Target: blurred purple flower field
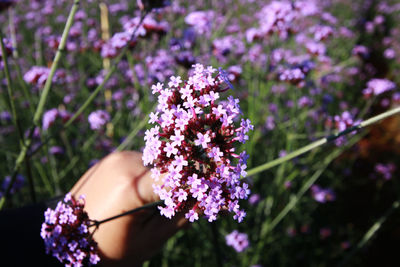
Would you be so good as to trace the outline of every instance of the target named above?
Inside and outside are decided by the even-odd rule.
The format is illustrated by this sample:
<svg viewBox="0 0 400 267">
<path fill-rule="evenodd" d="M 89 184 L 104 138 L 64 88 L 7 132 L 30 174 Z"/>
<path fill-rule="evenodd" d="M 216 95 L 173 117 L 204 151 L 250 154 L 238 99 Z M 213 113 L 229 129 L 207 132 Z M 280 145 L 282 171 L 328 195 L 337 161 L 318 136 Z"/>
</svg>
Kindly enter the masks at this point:
<svg viewBox="0 0 400 267">
<path fill-rule="evenodd" d="M 121 0 L 81 1 L 52 0 L 0 0 L 0 146 L 0 209 L 18 207 L 67 193 L 81 175 L 96 162 L 113 151 L 134 150 L 143 152 L 143 164 L 152 169 L 152 177 L 163 184 L 154 185 L 154 191 L 165 204 L 158 209 L 167 219 L 186 209 L 186 218 L 192 222 L 190 229 L 177 233 L 146 266 L 397 266 L 400 239 L 399 214 L 396 204 L 400 199 L 400 117 L 396 115 L 367 127 L 358 127 L 367 119 L 400 106 L 400 3 L 395 0 L 306 0 L 136 1 Z M 63 207 L 47 216 L 42 234 L 50 245 L 48 251 L 62 260 L 67 256 L 61 250 L 68 251 L 70 263 L 88 257 L 93 265 L 99 261 L 94 242 L 75 253 L 78 242 L 54 249 L 52 231 L 59 238 L 61 231 L 55 224 L 68 225 L 62 218 L 64 211 L 83 214 L 83 201 L 67 198 Z M 326 137 L 326 144 L 313 147 L 311 151 L 289 159 L 284 157 Z M 88 227 L 88 218 L 83 215 L 78 218 Z M 86 228 L 81 234 L 91 242 Z M 73 217 L 70 224 L 77 226 Z"/>
</svg>

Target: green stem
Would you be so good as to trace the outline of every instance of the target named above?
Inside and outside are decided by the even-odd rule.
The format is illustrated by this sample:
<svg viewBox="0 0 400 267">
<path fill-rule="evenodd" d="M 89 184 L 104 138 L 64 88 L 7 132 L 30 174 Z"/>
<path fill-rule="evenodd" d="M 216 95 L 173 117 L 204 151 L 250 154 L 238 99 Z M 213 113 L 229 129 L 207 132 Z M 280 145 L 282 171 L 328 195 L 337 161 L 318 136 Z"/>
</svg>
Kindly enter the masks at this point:
<svg viewBox="0 0 400 267">
<path fill-rule="evenodd" d="M 7 56 L 3 40 L 3 34 L 0 29 L 0 46 L 2 54 L 2 58 L 4 63 L 4 70 L 7 81 L 7 88 L 10 106 L 12 114 L 14 125 L 16 126 L 19 139 L 20 146 L 23 147 L 24 139 L 22 129 L 18 117 L 15 106 L 13 89 L 11 77 L 9 70 Z M 32 174 L 30 167 L 29 159 L 25 161 L 27 169 L 27 173 L 30 192 L 31 198 L 34 204 L 36 201 L 36 196 L 34 188 L 34 184 Z M 9 193 L 11 189 L 11 186 L 9 186 L 6 191 L 5 197 L 1 199 L 2 202 Z M 10 185 L 12 185 L 16 178 L 16 171 L 11 180 Z"/>
<path fill-rule="evenodd" d="M 296 195 L 292 196 L 289 202 L 279 213 L 272 221 L 270 224 L 266 223 L 262 226 L 260 233 L 260 240 L 265 240 L 268 234 L 275 228 L 298 203 L 303 196 L 309 189 L 319 178 L 334 159 L 335 159 L 347 148 L 352 146 L 360 140 L 363 136 L 357 136 L 350 141 L 346 146 L 341 149 L 336 150 L 326 157 L 322 164 L 318 164 L 319 168 L 303 185 L 297 193 Z M 261 250 L 263 247 L 264 242 L 259 242 L 257 248 L 255 255 L 253 259 L 253 264 L 257 263 Z"/>
<path fill-rule="evenodd" d="M 119 151 L 121 151 L 127 148 L 130 144 L 133 139 L 142 128 L 147 124 L 147 120 L 145 119 L 143 119 L 130 133 L 120 145 L 118 146 L 116 150 Z M 148 115 L 144 117 L 147 118 L 148 118 Z"/>
<path fill-rule="evenodd" d="M 85 102 L 78 110 L 64 125 L 64 129 L 69 127 L 83 112 L 92 102 L 98 94 L 104 87 L 106 83 L 109 79 L 116 69 L 116 65 L 115 65 L 111 67 L 111 68 L 108 72 L 104 78 L 103 82 L 94 90 Z"/>
<path fill-rule="evenodd" d="M 19 155 L 18 156 L 16 160 L 10 182 L 8 186 L 5 191 L 4 195 L 0 200 L 0 210 L 3 208 L 6 200 L 9 196 L 11 189 L 16 179 L 17 173 L 21 166 L 24 161 L 27 154 L 28 148 L 30 147 L 31 143 L 31 139 L 30 137 L 24 145 L 23 145 Z"/>
<path fill-rule="evenodd" d="M 395 108 L 380 114 L 370 118 L 352 127 L 348 128 L 343 131 L 331 135 L 318 140 L 310 144 L 292 152 L 283 157 L 276 159 L 256 167 L 249 170 L 247 173 L 248 176 L 254 175 L 261 172 L 281 164 L 294 158 L 310 151 L 325 144 L 325 143 L 333 141 L 342 136 L 352 132 L 360 130 L 366 127 L 376 123 L 384 119 L 394 115 L 400 113 L 400 107 Z"/>
<path fill-rule="evenodd" d="M 19 83 L 22 89 L 24 95 L 26 99 L 30 104 L 29 103 L 29 108 L 33 115 L 34 112 L 33 103 L 31 95 L 28 90 L 27 86 L 24 80 L 23 79 L 21 69 L 18 62 L 19 58 L 17 43 L 16 31 L 14 15 L 14 8 L 10 6 L 9 11 L 9 26 L 11 38 L 12 48 L 12 54 L 14 61 L 14 65 Z"/>
<path fill-rule="evenodd" d="M 80 1 L 78 0 L 74 0 L 74 3 L 69 14 L 62 36 L 61 41 L 54 59 L 50 72 L 49 76 L 46 82 L 35 113 L 33 120 L 33 126 L 31 127 L 29 135 L 26 141 L 22 143 L 22 148 L 16 160 L 10 182 L 8 186 L 5 191 L 4 197 L 0 198 L 0 210 L 3 208 L 7 198 L 8 198 L 12 187 L 16 179 L 17 173 L 26 157 L 29 149 L 32 143 L 32 137 L 34 130 L 35 126 L 37 126 L 41 117 L 48 94 L 52 83 L 52 79 L 54 75 L 56 69 L 61 56 L 61 52 L 65 47 L 66 41 L 69 31 L 71 27 Z"/>
<path fill-rule="evenodd" d="M 80 0 L 74 0 L 74 3 L 69 14 L 63 33 L 61 39 L 60 43 L 50 70 L 49 75 L 44 86 L 33 120 L 34 125 L 36 126 L 38 125 L 44 110 L 44 108 L 52 83 L 53 78 L 59 62 L 63 51 L 64 51 L 70 29 L 73 23 L 75 15 L 78 9 Z"/>
<path fill-rule="evenodd" d="M 210 224 L 212 235 L 213 241 L 212 241 L 215 253 L 216 261 L 216 266 L 220 266 L 222 267 L 224 266 L 223 261 L 223 259 L 220 247 L 218 238 L 220 235 L 218 231 L 217 221 L 215 221 Z"/>
<path fill-rule="evenodd" d="M 394 115 L 398 113 L 400 113 L 400 107 L 399 107 L 392 109 L 380 114 L 370 118 L 360 123 L 358 128 L 360 129 L 366 127 L 375 123 L 386 118 Z"/>
<path fill-rule="evenodd" d="M 283 157 L 276 159 L 256 167 L 249 170 L 247 173 L 248 176 L 254 175 L 258 173 L 266 170 L 281 164 L 294 158 L 307 152 L 324 144 L 327 142 L 327 138 L 323 138 L 299 149 L 292 152 Z"/>
<path fill-rule="evenodd" d="M 30 162 L 30 158 L 28 157 L 26 157 L 25 162 L 27 173 L 29 188 L 29 190 L 31 197 L 33 203 L 36 203 L 37 201 L 35 189 L 34 183 L 31 166 Z"/>
<path fill-rule="evenodd" d="M 2 55 L 2 59 L 4 63 L 4 72 L 6 77 L 7 83 L 7 89 L 9 101 L 10 106 L 13 118 L 13 121 L 17 129 L 19 138 L 20 139 L 20 143 L 22 142 L 23 138 L 21 127 L 17 116 L 16 107 L 15 109 L 14 95 L 11 77 L 8 65 L 8 60 L 3 39 L 4 37 L 2 32 L 0 29 L 0 46 Z"/>
<path fill-rule="evenodd" d="M 54 190 L 47 176 L 44 168 L 42 164 L 38 162 L 34 162 L 34 165 L 38 173 L 42 180 L 42 182 L 48 193 L 48 194 L 53 195 L 54 195 Z"/>
<path fill-rule="evenodd" d="M 338 265 L 341 266 L 345 266 L 345 265 L 359 250 L 365 246 L 368 242 L 376 233 L 382 226 L 382 225 L 387 219 L 400 205 L 400 200 L 395 200 L 392 205 L 381 218 L 378 219 L 367 231 L 359 242 L 340 264 Z"/>
<path fill-rule="evenodd" d="M 72 124 L 78 117 L 78 116 L 82 114 L 84 110 L 88 107 L 98 94 L 104 87 L 107 82 L 110 78 L 112 74 L 116 71 L 117 67 L 117 64 L 120 62 L 128 48 L 128 45 L 123 48 L 118 57 L 114 61 L 112 66 L 108 71 L 101 84 L 93 91 L 89 97 L 85 102 L 71 118 L 65 123 L 64 128 L 66 128 Z M 144 19 L 148 13 L 147 12 L 143 14 L 142 15 L 138 24 L 134 30 L 131 36 L 131 40 L 134 38 L 135 34 L 142 23 Z"/>
</svg>

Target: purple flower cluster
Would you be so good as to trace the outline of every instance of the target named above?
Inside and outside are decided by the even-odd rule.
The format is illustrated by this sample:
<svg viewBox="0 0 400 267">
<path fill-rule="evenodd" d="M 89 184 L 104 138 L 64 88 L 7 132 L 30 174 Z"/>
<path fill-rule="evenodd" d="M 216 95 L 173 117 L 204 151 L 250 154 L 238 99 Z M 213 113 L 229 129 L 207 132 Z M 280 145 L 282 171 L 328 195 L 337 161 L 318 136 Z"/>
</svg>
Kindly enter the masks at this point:
<svg viewBox="0 0 400 267">
<path fill-rule="evenodd" d="M 41 88 L 43 87 L 50 73 L 50 69 L 46 67 L 40 66 L 33 66 L 30 70 L 25 73 L 23 77 L 26 83 L 33 85 L 37 85 L 40 89 Z M 66 74 L 65 70 L 60 69 L 55 72 L 53 79 L 53 82 L 61 83 L 64 82 Z"/>
<path fill-rule="evenodd" d="M 50 69 L 46 67 L 38 66 L 33 66 L 29 71 L 24 74 L 24 80 L 29 84 L 33 84 L 38 85 L 41 87 L 44 85 L 50 72 Z"/>
<path fill-rule="evenodd" d="M 339 132 L 343 131 L 352 126 L 356 125 L 360 123 L 360 120 L 354 120 L 354 119 L 353 115 L 349 112 L 348 111 L 344 111 L 341 115 L 338 115 L 334 116 L 334 120 L 336 128 Z M 338 146 L 340 146 L 344 144 L 346 140 L 346 139 L 343 135 L 335 140 L 335 144 Z"/>
<path fill-rule="evenodd" d="M 161 22 L 158 22 L 148 15 L 140 25 L 140 17 L 135 17 L 131 19 L 125 19 L 123 25 L 124 31 L 115 33 L 110 40 L 103 44 L 101 50 L 101 56 L 107 58 L 112 58 L 117 56 L 121 49 L 128 45 L 132 46 L 136 45 L 137 38 L 147 36 L 153 33 L 159 34 L 163 34 L 167 32 L 169 26 L 165 21 Z"/>
<path fill-rule="evenodd" d="M 396 85 L 392 81 L 385 79 L 371 79 L 367 84 L 367 89 L 366 87 L 363 91 L 363 95 L 366 97 L 370 97 L 372 95 L 376 96 L 388 91 L 395 89 Z"/>
<path fill-rule="evenodd" d="M 326 40 L 326 39 L 334 34 L 334 31 L 332 27 L 331 26 L 321 25 L 317 25 L 315 26 L 310 28 L 310 32 L 314 35 L 314 40 L 318 42 L 321 41 Z"/>
<path fill-rule="evenodd" d="M 87 214 L 84 210 L 85 201 L 83 195 L 76 201 L 71 194 L 67 194 L 64 199 L 65 200 L 59 202 L 55 210 L 48 208 L 45 213 L 45 221 L 42 225 L 41 232 L 41 236 L 44 240 L 47 254 L 51 254 L 66 266 L 71 266 L 78 267 L 88 263 L 91 265 L 97 264 L 100 260 L 98 253 L 97 243 L 92 238 L 89 228 L 91 222 Z"/>
<path fill-rule="evenodd" d="M 238 57 L 243 55 L 245 51 L 245 47 L 244 44 L 240 38 L 235 37 L 231 35 L 229 35 L 222 38 L 215 39 L 212 44 L 213 54 L 215 55 L 219 62 L 226 62 L 226 58 L 229 54 L 233 54 Z"/>
<path fill-rule="evenodd" d="M 324 203 L 328 202 L 333 201 L 335 200 L 336 196 L 333 190 L 329 188 L 321 188 L 321 187 L 317 185 L 313 185 L 311 188 L 311 192 L 312 196 L 317 202 Z"/>
<path fill-rule="evenodd" d="M 95 111 L 90 113 L 88 117 L 89 125 L 90 123 L 90 128 L 93 130 L 101 130 L 104 125 L 108 122 L 110 121 L 110 116 L 108 112 L 103 110 L 97 110 Z"/>
<path fill-rule="evenodd" d="M 5 49 L 6 53 L 6 57 L 7 56 L 11 55 L 13 48 L 12 50 L 12 45 L 10 40 L 5 38 L 3 38 L 3 42 Z M 0 59 L 2 59 L 2 52 L 0 48 Z"/>
<path fill-rule="evenodd" d="M 44 130 L 48 130 L 55 122 L 57 118 L 61 118 L 63 122 L 65 122 L 72 116 L 71 113 L 65 110 L 60 110 L 56 108 L 55 108 L 45 111 L 42 118 L 42 129 Z"/>
<path fill-rule="evenodd" d="M 12 186 L 10 190 L 10 194 L 14 194 L 17 192 L 24 186 L 25 182 L 25 177 L 21 175 L 17 174 L 16 179 Z M 0 198 L 3 196 L 9 185 L 11 181 L 11 176 L 6 176 L 4 180 L 3 181 L 0 192 Z"/>
<path fill-rule="evenodd" d="M 279 76 L 279 80 L 282 81 L 286 81 L 296 85 L 297 84 L 301 84 L 305 77 L 305 75 L 301 69 L 299 68 L 294 68 L 292 69 L 285 69 Z"/>
<path fill-rule="evenodd" d="M 143 152 L 144 165 L 153 164 L 152 177 L 156 182 L 162 179 L 162 185 L 154 184 L 154 190 L 165 203 L 165 207 L 159 207 L 162 215 L 171 218 L 176 212 L 186 208 L 191 207 L 190 211 L 185 214 L 191 223 L 199 218 L 199 212 L 205 215 L 209 222 L 216 220 L 218 213 L 226 209 L 234 213 L 234 218 L 240 223 L 246 215 L 245 211 L 240 209 L 239 199 L 246 199 L 250 191 L 247 184 L 241 182 L 240 178 L 246 176 L 246 164 L 248 156 L 245 151 L 239 154 L 235 153 L 234 143 L 239 142 L 244 143 L 248 140 L 247 131 L 254 129 L 249 120 L 241 119 L 239 127 L 235 127 L 234 122 L 239 119 L 240 113 L 239 100 L 229 96 L 227 101 L 218 102 L 221 93 L 229 89 L 229 87 L 223 88 L 223 84 L 229 82 L 227 77 L 221 72 L 212 77 L 216 70 L 210 66 L 206 68 L 200 64 L 196 64 L 192 74 L 187 81 L 182 81 L 180 77 L 171 76 L 167 89 L 160 82 L 152 86 L 153 94 L 158 94 L 158 103 L 157 110 L 151 113 L 149 122 L 157 125 L 145 132 L 146 145 Z"/>
<path fill-rule="evenodd" d="M 365 46 L 361 45 L 357 45 L 353 48 L 352 53 L 353 55 L 357 55 L 361 57 L 361 58 L 365 58 L 369 56 L 369 49 Z"/>
<path fill-rule="evenodd" d="M 215 17 L 215 12 L 211 10 L 207 10 L 209 11 L 194 11 L 190 13 L 185 17 L 185 21 L 188 25 L 192 26 L 197 33 L 201 35 L 205 35 L 208 36 L 211 34 L 212 28 L 212 24 L 213 20 Z"/>
<path fill-rule="evenodd" d="M 381 163 L 379 163 L 375 165 L 375 172 L 381 175 L 384 179 L 389 180 L 392 178 L 393 173 L 396 169 L 395 165 L 392 163 L 385 164 Z"/>
<path fill-rule="evenodd" d="M 244 233 L 241 233 L 236 230 L 233 231 L 233 232 L 225 236 L 226 243 L 228 246 L 232 246 L 237 252 L 242 252 L 248 248 L 249 246 L 248 235 Z"/>
<path fill-rule="evenodd" d="M 273 1 L 262 8 L 260 12 L 257 15 L 259 22 L 259 28 L 251 28 L 247 30 L 246 35 L 248 41 L 250 42 L 255 39 L 259 39 L 267 35 L 277 33 L 281 39 L 285 39 L 292 33 L 297 32 L 296 24 L 295 21 L 300 18 L 313 15 L 319 10 L 313 1 L 296 1 L 295 5 L 289 1 Z"/>
</svg>

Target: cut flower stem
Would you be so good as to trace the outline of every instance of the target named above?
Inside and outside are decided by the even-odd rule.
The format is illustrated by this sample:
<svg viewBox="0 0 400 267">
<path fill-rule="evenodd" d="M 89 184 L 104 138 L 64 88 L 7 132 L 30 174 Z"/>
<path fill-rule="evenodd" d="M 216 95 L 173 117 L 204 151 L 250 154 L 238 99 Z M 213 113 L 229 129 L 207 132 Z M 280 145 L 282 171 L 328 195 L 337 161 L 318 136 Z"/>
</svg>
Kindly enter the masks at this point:
<svg viewBox="0 0 400 267">
<path fill-rule="evenodd" d="M 343 131 L 333 134 L 313 142 L 310 144 L 296 150 L 284 156 L 268 162 L 259 166 L 253 168 L 247 171 L 248 176 L 254 175 L 263 171 L 267 170 L 308 152 L 329 142 L 332 142 L 340 137 L 355 131 L 358 131 L 366 127 L 376 123 L 384 119 L 397 114 L 400 113 L 400 107 L 398 107 L 387 111 L 363 121 L 358 124 L 348 128 Z"/>
</svg>

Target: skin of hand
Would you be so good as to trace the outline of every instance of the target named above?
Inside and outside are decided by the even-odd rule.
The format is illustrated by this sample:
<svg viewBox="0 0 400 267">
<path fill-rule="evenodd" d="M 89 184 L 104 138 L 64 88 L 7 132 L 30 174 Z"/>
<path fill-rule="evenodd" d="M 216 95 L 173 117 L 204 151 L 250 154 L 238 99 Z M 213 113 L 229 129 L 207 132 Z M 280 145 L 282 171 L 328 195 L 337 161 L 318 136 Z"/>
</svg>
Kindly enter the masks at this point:
<svg viewBox="0 0 400 267">
<path fill-rule="evenodd" d="M 159 201 L 158 196 L 154 193 L 152 188 L 153 180 L 150 176 L 150 171 L 142 164 L 141 153 L 132 151 L 115 152 L 107 156 L 87 171 L 74 186 L 70 191 L 76 199 L 83 194 L 86 198 L 85 208 L 90 219 L 99 221 L 111 217 L 152 202 Z M 180 229 L 187 225 L 187 221 L 184 217 L 184 213 L 178 213 L 171 220 L 161 216 L 157 208 L 153 207 L 103 223 L 98 227 L 93 236 L 99 247 L 101 260 L 100 266 L 139 266 L 157 252 L 166 241 Z"/>
</svg>

